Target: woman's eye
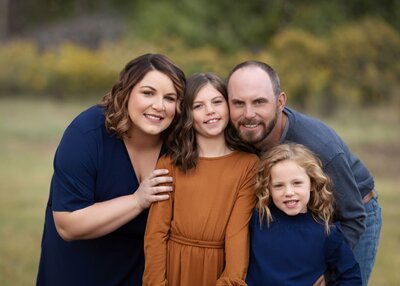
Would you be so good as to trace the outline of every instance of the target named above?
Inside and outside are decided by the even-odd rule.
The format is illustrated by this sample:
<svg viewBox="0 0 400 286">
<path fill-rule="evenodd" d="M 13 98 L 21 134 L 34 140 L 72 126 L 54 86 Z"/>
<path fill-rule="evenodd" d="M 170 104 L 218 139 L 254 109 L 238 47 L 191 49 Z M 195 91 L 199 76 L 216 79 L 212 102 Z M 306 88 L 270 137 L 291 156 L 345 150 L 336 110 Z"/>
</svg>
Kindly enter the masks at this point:
<svg viewBox="0 0 400 286">
<path fill-rule="evenodd" d="M 197 104 L 193 106 L 193 110 L 200 109 L 201 105 L 199 104 Z"/>
<path fill-rule="evenodd" d="M 176 98 L 172 96 L 166 96 L 165 99 L 169 102 L 176 102 Z"/>
<path fill-rule="evenodd" d="M 143 91 L 143 94 L 147 96 L 150 96 L 154 93 L 151 91 Z"/>
</svg>

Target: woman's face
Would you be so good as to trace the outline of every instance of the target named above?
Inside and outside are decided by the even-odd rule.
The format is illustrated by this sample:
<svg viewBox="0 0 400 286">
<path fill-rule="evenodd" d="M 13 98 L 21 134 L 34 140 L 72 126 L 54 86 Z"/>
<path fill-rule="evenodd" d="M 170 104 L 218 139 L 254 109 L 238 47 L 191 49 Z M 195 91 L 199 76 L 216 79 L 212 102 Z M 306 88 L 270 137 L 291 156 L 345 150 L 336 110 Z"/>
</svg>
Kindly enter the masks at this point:
<svg viewBox="0 0 400 286">
<path fill-rule="evenodd" d="M 130 134 L 135 133 L 142 133 L 150 135 L 158 135 L 163 131 L 168 128 L 175 116 L 177 101 L 178 96 L 172 81 L 168 76 L 156 70 L 152 70 L 146 74 L 142 80 L 135 85 L 131 91 L 129 100 L 128 101 L 128 111 L 132 124 Z"/>
<path fill-rule="evenodd" d="M 197 136 L 207 137 L 207 138 L 219 136 L 223 136 L 224 132 L 229 120 L 229 112 L 227 103 L 223 95 L 210 84 L 206 84 L 205 86 L 201 88 L 197 95 L 195 96 L 194 101 L 192 106 L 194 123 L 194 128 L 196 132 Z"/>
</svg>

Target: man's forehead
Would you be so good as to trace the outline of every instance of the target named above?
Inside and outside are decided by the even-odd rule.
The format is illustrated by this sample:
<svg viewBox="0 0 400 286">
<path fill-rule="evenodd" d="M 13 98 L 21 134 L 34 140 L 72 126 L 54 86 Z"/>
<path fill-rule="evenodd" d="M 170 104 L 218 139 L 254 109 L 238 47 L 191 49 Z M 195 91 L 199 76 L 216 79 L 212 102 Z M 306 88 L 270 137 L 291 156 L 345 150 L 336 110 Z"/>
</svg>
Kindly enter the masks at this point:
<svg viewBox="0 0 400 286">
<path fill-rule="evenodd" d="M 244 94 L 238 93 L 236 93 L 230 97 L 231 101 L 239 101 L 246 102 L 265 101 L 269 101 L 269 99 L 267 95 L 265 94 L 260 94 L 242 93 Z"/>
<path fill-rule="evenodd" d="M 245 67 L 238 70 L 233 73 L 230 78 L 228 84 L 228 89 L 235 88 L 233 89 L 247 88 L 258 89 L 263 88 L 267 88 L 271 86 L 271 82 L 267 73 L 258 67 Z"/>
<path fill-rule="evenodd" d="M 242 98 L 242 97 L 247 99 L 252 98 L 250 99 L 257 98 L 268 98 L 273 91 L 271 83 L 267 78 L 263 77 L 259 78 L 249 77 L 243 78 L 235 79 L 228 85 L 228 93 L 230 97 L 235 98 Z"/>
<path fill-rule="evenodd" d="M 259 67 L 254 65 L 250 65 L 250 66 L 241 67 L 241 68 L 232 73 L 231 78 L 235 77 L 233 78 L 239 79 L 246 76 L 253 76 L 256 74 L 268 77 L 268 75 L 263 69 Z"/>
</svg>

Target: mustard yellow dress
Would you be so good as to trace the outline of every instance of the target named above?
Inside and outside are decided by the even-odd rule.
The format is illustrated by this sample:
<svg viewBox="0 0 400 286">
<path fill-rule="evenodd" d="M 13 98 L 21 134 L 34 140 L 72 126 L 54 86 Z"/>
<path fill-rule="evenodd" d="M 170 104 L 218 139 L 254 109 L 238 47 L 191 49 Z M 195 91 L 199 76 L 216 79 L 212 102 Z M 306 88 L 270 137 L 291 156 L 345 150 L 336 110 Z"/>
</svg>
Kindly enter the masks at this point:
<svg viewBox="0 0 400 286">
<path fill-rule="evenodd" d="M 196 286 L 229 285 L 246 285 L 244 280 L 247 272 L 249 249 L 249 242 L 248 225 L 255 202 L 254 186 L 255 180 L 255 170 L 259 159 L 253 154 L 236 151 L 227 155 L 213 158 L 200 158 L 196 167 L 185 174 L 178 168 L 172 165 L 168 157 L 162 157 L 157 164 L 157 168 L 169 169 L 174 180 L 173 185 L 174 189 L 169 200 L 152 204 L 149 214 L 145 236 L 145 269 L 143 277 L 143 285 Z"/>
</svg>

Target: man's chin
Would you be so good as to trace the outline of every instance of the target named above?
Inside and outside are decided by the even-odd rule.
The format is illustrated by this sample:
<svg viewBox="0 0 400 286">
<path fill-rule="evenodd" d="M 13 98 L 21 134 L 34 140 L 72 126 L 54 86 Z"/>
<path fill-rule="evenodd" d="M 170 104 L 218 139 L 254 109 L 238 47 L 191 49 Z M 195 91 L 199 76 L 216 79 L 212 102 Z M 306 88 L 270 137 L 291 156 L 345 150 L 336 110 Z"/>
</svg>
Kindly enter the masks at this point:
<svg viewBox="0 0 400 286">
<path fill-rule="evenodd" d="M 254 132 L 241 132 L 239 135 L 241 140 L 247 144 L 254 145 L 258 143 L 262 140 L 261 136 L 260 136 Z"/>
</svg>

